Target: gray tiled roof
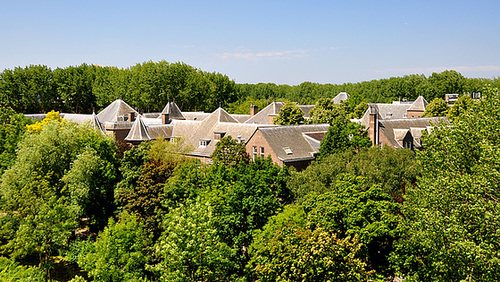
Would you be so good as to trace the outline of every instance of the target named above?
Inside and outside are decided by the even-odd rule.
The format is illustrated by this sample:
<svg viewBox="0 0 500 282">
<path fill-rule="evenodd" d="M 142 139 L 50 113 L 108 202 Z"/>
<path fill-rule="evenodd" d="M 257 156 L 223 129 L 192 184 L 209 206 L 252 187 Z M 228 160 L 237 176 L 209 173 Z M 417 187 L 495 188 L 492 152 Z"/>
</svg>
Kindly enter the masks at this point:
<svg viewBox="0 0 500 282">
<path fill-rule="evenodd" d="M 181 111 L 175 102 L 168 102 L 167 104 L 162 111 L 161 114 L 165 114 L 169 114 L 169 118 L 172 119 L 179 119 L 181 120 L 186 119 L 183 115 Z M 159 118 L 161 118 L 161 115 L 160 116 Z"/>
<path fill-rule="evenodd" d="M 103 132 L 103 128 L 102 125 L 97 116 L 95 113 L 92 113 L 90 121 L 90 124 L 92 128 L 95 128 Z"/>
<path fill-rule="evenodd" d="M 243 123 L 247 121 L 250 117 L 250 115 L 236 114 L 230 114 L 231 116 L 237 120 L 239 121 L 237 122 Z"/>
<path fill-rule="evenodd" d="M 420 111 L 424 112 L 428 103 L 423 96 L 419 96 L 414 102 L 408 110 L 411 111 Z"/>
<path fill-rule="evenodd" d="M 185 120 L 180 120 L 174 121 L 173 126 L 172 136 L 179 137 L 184 137 L 185 139 L 194 149 L 191 153 L 192 155 L 209 157 L 215 149 L 215 145 L 219 141 L 214 139 L 216 133 L 221 133 L 225 136 L 232 136 L 235 140 L 239 137 L 246 143 L 256 130 L 258 125 L 240 123 L 233 117 L 221 108 L 219 108 L 201 121 Z M 200 140 L 205 141 L 206 145 L 201 145 Z"/>
<path fill-rule="evenodd" d="M 407 131 L 418 133 L 418 137 L 413 134 L 413 138 L 420 138 L 423 130 L 427 129 L 432 124 L 438 124 L 442 122 L 449 124 L 449 121 L 444 117 L 431 117 L 429 118 L 413 118 L 409 119 L 387 120 L 379 120 L 379 124 L 380 134 L 384 134 L 394 148 L 401 148 L 401 145 L 395 140 L 402 140 Z M 418 142 L 414 145 L 418 147 L 421 144 Z"/>
<path fill-rule="evenodd" d="M 341 92 L 333 98 L 334 105 L 335 104 L 340 104 L 342 100 L 343 101 L 348 100 L 350 97 L 351 96 L 347 93 L 345 92 Z"/>
<path fill-rule="evenodd" d="M 168 139 L 172 137 L 173 125 L 173 124 L 162 124 L 158 125 L 146 125 L 146 128 L 149 135 L 151 139 L 164 138 Z"/>
<path fill-rule="evenodd" d="M 296 105 L 304 112 L 304 116 L 305 118 L 309 117 L 309 112 L 316 106 L 314 105 Z"/>
<path fill-rule="evenodd" d="M 278 115 L 279 112 L 284 105 L 284 102 L 272 102 L 252 117 L 248 119 L 245 123 L 250 124 L 269 124 L 269 115 Z"/>
<path fill-rule="evenodd" d="M 411 106 L 413 104 L 396 104 L 374 103 L 369 103 L 368 106 L 369 106 L 367 110 L 361 119 L 361 124 L 367 128 L 369 127 L 369 112 L 371 108 L 377 112 L 377 119 L 380 120 L 403 119 L 407 117 L 407 111 Z"/>
<path fill-rule="evenodd" d="M 125 138 L 124 140 L 129 141 L 142 141 L 151 140 L 151 137 L 150 137 L 145 125 L 142 121 L 141 116 L 137 116 L 137 117 L 130 130 L 128 134 Z"/>
<path fill-rule="evenodd" d="M 309 125 L 278 126 L 274 127 L 259 127 L 259 129 L 266 140 L 279 159 L 285 162 L 290 162 L 300 160 L 310 160 L 314 159 L 314 155 L 319 151 L 319 146 L 328 129 L 329 125 L 327 124 L 313 124 Z"/>
<path fill-rule="evenodd" d="M 182 112 L 182 113 L 186 120 L 194 120 L 201 121 L 208 117 L 210 114 L 211 113 L 199 112 Z"/>
<path fill-rule="evenodd" d="M 72 121 L 78 123 L 83 123 L 91 120 L 92 119 L 92 115 L 90 114 L 75 114 L 65 113 L 61 113 L 60 116 L 65 119 L 69 121 Z"/>
<path fill-rule="evenodd" d="M 134 113 L 138 117 L 139 113 L 122 100 L 118 99 L 113 102 L 104 109 L 98 114 L 98 117 L 101 122 L 120 122 L 125 121 L 129 113 Z"/>
</svg>

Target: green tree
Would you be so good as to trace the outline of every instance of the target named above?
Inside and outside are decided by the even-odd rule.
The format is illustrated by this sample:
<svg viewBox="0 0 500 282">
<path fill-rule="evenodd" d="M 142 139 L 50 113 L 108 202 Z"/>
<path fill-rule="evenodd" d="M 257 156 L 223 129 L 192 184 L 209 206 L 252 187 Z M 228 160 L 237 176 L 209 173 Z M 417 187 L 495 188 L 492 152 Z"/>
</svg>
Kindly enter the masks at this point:
<svg viewBox="0 0 500 282">
<path fill-rule="evenodd" d="M 117 173 L 115 164 L 107 160 L 103 160 L 93 148 L 86 148 L 82 153 L 78 155 L 71 165 L 69 171 L 63 176 L 62 180 L 66 185 L 65 189 L 68 189 L 72 205 L 76 206 L 77 215 L 81 217 L 89 218 L 88 223 L 93 231 L 102 230 L 106 224 L 108 218 L 112 215 L 115 210 L 114 201 L 114 188 L 116 183 Z"/>
<path fill-rule="evenodd" d="M 245 96 L 247 97 L 239 97 L 245 99 L 242 101 L 237 101 L 229 104 L 227 110 L 229 113 L 236 114 L 249 114 L 251 105 L 256 105 L 260 111 L 261 110 L 272 102 L 272 100 L 264 99 L 256 99 L 250 96 Z"/>
<path fill-rule="evenodd" d="M 304 121 L 304 112 L 294 103 L 286 103 L 280 110 L 279 114 L 274 119 L 274 124 L 281 125 L 295 125 L 302 124 Z"/>
<path fill-rule="evenodd" d="M 162 195 L 165 184 L 172 175 L 177 164 L 176 162 L 167 162 L 163 163 L 155 160 L 151 160 L 142 166 L 136 186 L 133 186 L 129 189 L 119 191 L 117 195 L 119 202 L 123 205 L 122 208 L 127 211 L 136 215 L 139 220 L 144 223 L 145 230 L 152 234 L 154 239 L 158 238 L 161 231 L 160 227 L 161 219 L 161 215 L 165 213 L 162 201 Z"/>
<path fill-rule="evenodd" d="M 41 282 L 45 281 L 43 273 L 39 268 L 35 267 L 27 267 L 20 265 L 14 261 L 4 257 L 0 257 L 0 269 L 3 269 L 0 273 L 0 280 L 5 281 L 16 281 L 25 282 L 30 281 Z"/>
<path fill-rule="evenodd" d="M 147 232 L 143 229 L 143 225 L 137 220 L 135 216 L 126 212 L 121 213 L 117 222 L 112 219 L 110 219 L 107 227 L 98 236 L 95 243 L 95 249 L 79 259 L 78 263 L 89 275 L 98 281 L 138 281 L 145 278 L 145 266 L 150 257 L 148 248 L 150 247 L 151 241 Z"/>
<path fill-rule="evenodd" d="M 449 120 L 453 121 L 457 120 L 459 116 L 470 109 L 474 103 L 474 101 L 470 96 L 466 95 L 461 95 L 449 110 L 447 116 Z"/>
<path fill-rule="evenodd" d="M 458 72 L 454 70 L 447 70 L 440 73 L 433 73 L 428 79 L 428 85 L 425 94 L 426 98 L 429 100 L 440 97 L 444 97 L 445 93 L 446 94 L 456 93 L 461 94 L 465 92 L 466 78 L 464 77 Z"/>
<path fill-rule="evenodd" d="M 354 150 L 359 150 L 371 146 L 371 142 L 367 135 L 366 130 L 363 130 L 360 124 L 348 121 L 345 117 L 336 118 L 329 127 L 327 133 L 323 139 L 320 146 L 320 158 L 323 158 L 331 154 L 351 149 Z"/>
<path fill-rule="evenodd" d="M 324 123 L 333 124 L 337 119 L 346 115 L 345 107 L 341 104 L 335 104 L 331 98 L 320 98 L 316 103 L 314 108 L 310 111 L 309 116 L 308 123 Z"/>
<path fill-rule="evenodd" d="M 387 258 L 392 249 L 392 242 L 399 217 L 397 213 L 397 204 L 391 201 L 391 197 L 383 192 L 380 185 L 368 186 L 365 178 L 342 174 L 329 191 L 320 195 L 309 195 L 304 203 L 286 207 L 284 212 L 272 217 L 262 231 L 257 233 L 249 251 L 252 257 L 247 269 L 259 278 L 266 281 L 285 280 L 304 280 L 308 281 L 341 280 L 358 281 L 376 273 L 390 275 Z"/>
<path fill-rule="evenodd" d="M 34 122 L 31 119 L 27 118 L 22 114 L 16 114 L 15 111 L 8 107 L 0 107 L 0 175 L 6 169 L 15 161 L 17 154 L 16 149 L 18 144 L 22 139 L 27 129 L 26 126 L 31 124 Z"/>
<path fill-rule="evenodd" d="M 92 86 L 95 79 L 96 71 L 97 67 L 85 64 L 81 64 L 80 66 L 71 66 L 64 68 L 57 68 L 52 72 L 55 86 L 57 93 L 57 109 L 65 112 L 86 113 L 90 113 L 96 108 L 96 99 L 94 94 L 92 91 Z"/>
<path fill-rule="evenodd" d="M 335 233 L 319 228 L 312 230 L 289 223 L 275 232 L 272 237 L 265 239 L 263 248 L 256 249 L 249 267 L 253 275 L 260 281 L 361 281 L 366 280 L 370 273 L 364 269 L 366 264 L 356 256 L 361 246 L 355 238 L 337 239 Z"/>
<path fill-rule="evenodd" d="M 350 151 L 332 154 L 318 161 L 314 162 L 303 171 L 299 172 L 292 172 L 287 184 L 289 188 L 293 191 L 295 200 L 301 202 L 307 194 L 314 193 L 320 194 L 331 190 L 337 180 L 337 176 L 343 173 L 348 173 L 353 175 L 365 177 L 368 185 L 380 184 L 384 192 L 392 196 L 395 201 L 401 202 L 407 186 L 415 185 L 420 170 L 414 160 L 414 151 L 407 149 L 394 149 L 386 146 L 382 149 L 374 147 L 359 150 L 358 152 Z"/>
<path fill-rule="evenodd" d="M 36 175 L 19 190 L 12 193 L 9 196 L 13 197 L 12 201 L 3 205 L 2 210 L 3 215 L 0 219 L 2 223 L 0 231 L 2 242 L 1 251 L 8 254 L 15 259 L 20 259 L 32 255 L 38 258 L 39 265 L 44 271 L 47 279 L 51 278 L 51 263 L 50 256 L 56 254 L 57 250 L 66 247 L 69 238 L 77 225 L 76 217 L 67 197 L 59 196 L 54 186 L 49 183 L 50 175 Z"/>
<path fill-rule="evenodd" d="M 52 70 L 46 66 L 42 65 L 31 65 L 23 68 L 17 67 L 13 70 L 6 70 L 1 73 L 0 86 L 1 97 L 3 105 L 13 108 L 16 112 L 25 113 L 45 113 L 55 108 L 56 104 L 56 94 L 53 78 Z"/>
<path fill-rule="evenodd" d="M 449 110 L 449 108 L 445 101 L 441 98 L 434 98 L 426 107 L 425 111 L 422 116 L 423 117 L 437 117 L 446 116 Z"/>
<path fill-rule="evenodd" d="M 500 117 L 500 100 L 497 89 L 487 87 L 483 93 L 483 97 L 479 102 L 472 104 L 470 109 L 458 116 L 452 127 L 443 125 L 435 128 L 431 134 L 424 138 L 425 150 L 418 154 L 419 165 L 423 171 L 417 185 L 408 188 L 403 207 L 403 219 L 401 223 L 402 238 L 398 242 L 393 261 L 403 276 L 417 280 L 426 281 L 494 281 L 500 274 L 500 237 L 498 226 L 500 221 L 499 196 L 500 186 L 499 171 L 500 141 L 497 133 Z"/>
<path fill-rule="evenodd" d="M 0 218 L 6 223 L 2 225 L 0 240 L 2 251 L 17 258 L 22 258 L 30 255 L 39 256 L 41 266 L 48 265 L 50 256 L 67 247 L 69 237 L 76 228 L 76 224 L 82 215 L 80 211 L 85 210 L 84 201 L 78 202 L 71 201 L 73 196 L 63 180 L 66 173 L 71 170 L 71 163 L 82 161 L 82 167 L 86 167 L 82 159 L 76 162 L 77 157 L 87 149 L 92 148 L 104 163 L 116 164 L 115 156 L 116 148 L 112 139 L 103 135 L 99 132 L 73 123 L 60 124 L 54 121 L 45 125 L 39 133 L 27 135 L 19 144 L 17 158 L 10 168 L 3 173 L 0 183 L 0 213 L 7 215 Z M 92 187 L 97 180 L 87 177 L 83 172 L 78 180 L 83 187 Z M 109 171 L 106 164 L 97 175 L 105 176 L 109 179 L 113 179 L 113 169 Z M 95 166 L 89 165 L 95 171 L 99 169 Z M 85 179 L 91 182 L 83 185 Z"/>
<path fill-rule="evenodd" d="M 237 166 L 249 163 L 250 159 L 245 147 L 244 143 L 239 142 L 230 136 L 222 137 L 218 143 L 217 141 L 216 147 L 211 157 L 215 164 L 223 164 L 229 166 Z"/>
<path fill-rule="evenodd" d="M 302 204 L 312 229 L 320 226 L 326 230 L 334 230 L 339 233 L 338 238 L 344 238 L 348 236 L 357 236 L 363 245 L 360 252 L 360 258 L 366 261 L 371 269 L 384 272 L 388 270 L 388 256 L 391 251 L 396 227 L 399 220 L 398 211 L 398 205 L 393 201 L 391 196 L 384 192 L 380 184 L 368 186 L 365 178 L 342 174 L 337 177 L 337 181 L 330 191 L 320 195 L 310 195 Z"/>
<path fill-rule="evenodd" d="M 232 259 L 234 251 L 221 241 L 214 223 L 215 219 L 212 209 L 208 203 L 203 203 L 198 200 L 193 202 L 189 201 L 186 206 L 182 206 L 171 211 L 165 218 L 163 222 L 164 227 L 164 231 L 155 246 L 155 253 L 160 262 L 153 266 L 151 269 L 162 281 L 230 281 L 230 274 L 235 267 L 235 263 Z"/>
<path fill-rule="evenodd" d="M 289 190 L 286 186 L 286 179 L 288 175 L 288 170 L 275 165 L 270 158 L 265 159 L 259 159 L 247 165 L 234 166 L 227 166 L 223 164 L 215 165 L 201 166 L 199 162 L 187 162 L 180 165 L 178 169 L 165 186 L 165 193 L 164 200 L 169 210 L 177 207 L 189 199 L 193 200 L 200 196 L 203 202 L 208 202 L 212 208 L 212 214 L 214 218 L 213 224 L 221 241 L 225 243 L 234 251 L 235 255 L 233 261 L 238 265 L 231 271 L 230 275 L 242 275 L 248 256 L 247 250 L 253 239 L 253 232 L 265 225 L 269 216 L 273 215 L 285 205 L 291 201 L 291 195 Z"/>
<path fill-rule="evenodd" d="M 349 117 L 352 119 L 358 119 L 362 118 L 364 114 L 368 108 L 368 103 L 364 101 L 362 101 L 354 107 L 353 111 L 349 114 Z"/>
</svg>

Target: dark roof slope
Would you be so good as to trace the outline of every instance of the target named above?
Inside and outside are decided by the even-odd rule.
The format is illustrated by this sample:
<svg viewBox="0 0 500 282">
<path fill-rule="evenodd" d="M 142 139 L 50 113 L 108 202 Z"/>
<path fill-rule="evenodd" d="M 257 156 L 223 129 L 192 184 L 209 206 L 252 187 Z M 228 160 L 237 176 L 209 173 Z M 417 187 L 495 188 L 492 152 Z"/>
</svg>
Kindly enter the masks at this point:
<svg viewBox="0 0 500 282">
<path fill-rule="evenodd" d="M 298 125 L 288 126 L 266 127 L 259 127 L 260 131 L 279 159 L 285 162 L 289 162 L 303 160 L 310 160 L 314 159 L 314 155 L 319 151 L 319 146 L 328 129 L 329 125 L 327 124 L 313 124 L 309 125 Z"/>
<path fill-rule="evenodd" d="M 248 119 L 245 123 L 250 124 L 268 124 L 269 122 L 269 115 L 278 115 L 279 112 L 284 105 L 284 102 L 272 102 L 252 117 Z"/>
<path fill-rule="evenodd" d="M 169 118 L 172 119 L 184 120 L 185 118 L 182 113 L 181 111 L 175 102 L 168 102 L 162 111 L 161 114 L 165 114 L 169 114 Z M 160 116 L 159 118 L 161 118 L 161 115 Z"/>
<path fill-rule="evenodd" d="M 440 122 L 444 122 L 446 124 L 450 124 L 446 117 L 430 117 L 428 118 L 415 118 L 409 119 L 387 120 L 379 120 L 379 127 L 381 134 L 384 134 L 394 148 L 400 148 L 402 147 L 397 141 L 405 136 L 407 132 L 415 133 L 419 136 L 412 136 L 415 138 L 420 138 L 422 130 L 430 130 L 431 127 L 440 123 Z M 418 146 L 420 145 L 418 141 L 417 143 L 413 145 Z"/>
</svg>

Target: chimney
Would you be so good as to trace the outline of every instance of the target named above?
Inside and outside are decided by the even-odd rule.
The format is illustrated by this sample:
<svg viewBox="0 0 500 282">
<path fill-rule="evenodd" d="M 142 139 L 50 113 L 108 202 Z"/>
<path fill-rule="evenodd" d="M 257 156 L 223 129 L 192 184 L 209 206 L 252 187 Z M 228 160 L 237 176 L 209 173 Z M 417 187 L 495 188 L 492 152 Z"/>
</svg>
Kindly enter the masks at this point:
<svg viewBox="0 0 500 282">
<path fill-rule="evenodd" d="M 273 125 L 274 123 L 274 118 L 278 116 L 279 115 L 273 114 L 269 114 L 268 117 L 268 124 Z"/>
<path fill-rule="evenodd" d="M 258 106 L 256 105 L 250 105 L 250 117 L 253 117 L 258 111 Z"/>
<path fill-rule="evenodd" d="M 169 122 L 169 114 L 167 113 L 163 113 L 161 114 L 162 124 L 168 124 Z"/>
<path fill-rule="evenodd" d="M 128 115 L 128 121 L 130 122 L 134 122 L 135 120 L 135 112 L 130 112 Z"/>
<path fill-rule="evenodd" d="M 372 145 L 378 145 L 378 126 L 377 115 L 377 111 L 374 107 L 370 106 L 369 105 L 368 111 L 369 109 L 369 123 L 368 136 L 372 142 Z"/>
</svg>

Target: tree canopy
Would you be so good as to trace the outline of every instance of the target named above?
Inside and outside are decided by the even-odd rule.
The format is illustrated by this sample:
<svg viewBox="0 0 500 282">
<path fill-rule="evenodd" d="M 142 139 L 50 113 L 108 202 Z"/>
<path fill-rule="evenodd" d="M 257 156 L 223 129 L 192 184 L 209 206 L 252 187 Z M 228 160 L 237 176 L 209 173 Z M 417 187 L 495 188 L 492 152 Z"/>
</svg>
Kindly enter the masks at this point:
<svg viewBox="0 0 500 282">
<path fill-rule="evenodd" d="M 274 119 L 274 124 L 281 125 L 295 125 L 302 124 L 304 121 L 304 112 L 294 103 L 288 102 L 281 108 L 278 115 Z"/>
<path fill-rule="evenodd" d="M 404 216 L 401 226 L 402 236 L 398 243 L 393 259 L 400 272 L 418 280 L 440 280 L 444 281 L 475 280 L 495 280 L 500 273 L 499 247 L 500 239 L 498 231 L 498 225 L 500 221 L 499 188 L 499 137 L 497 133 L 500 118 L 500 103 L 498 89 L 487 87 L 483 93 L 483 97 L 479 102 L 471 104 L 471 108 L 459 115 L 453 125 L 436 127 L 431 134 L 425 137 L 426 150 L 418 153 L 418 160 L 423 172 L 417 186 L 408 187 L 402 211 Z"/>
</svg>

